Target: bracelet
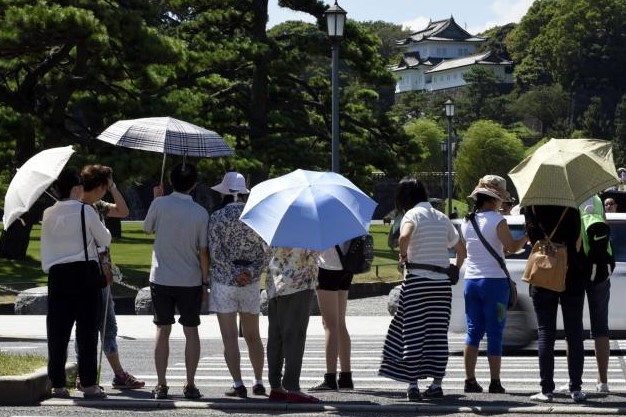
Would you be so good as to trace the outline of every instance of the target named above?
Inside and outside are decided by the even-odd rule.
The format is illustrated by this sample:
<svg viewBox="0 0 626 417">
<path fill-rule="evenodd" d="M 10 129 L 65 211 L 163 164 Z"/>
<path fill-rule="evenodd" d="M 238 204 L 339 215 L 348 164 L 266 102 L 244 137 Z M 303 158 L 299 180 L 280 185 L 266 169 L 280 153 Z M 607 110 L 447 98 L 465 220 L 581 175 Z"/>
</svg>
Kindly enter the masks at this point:
<svg viewBox="0 0 626 417">
<path fill-rule="evenodd" d="M 204 282 L 200 285 L 207 287 L 210 285 L 208 283 L 204 283 Z"/>
</svg>

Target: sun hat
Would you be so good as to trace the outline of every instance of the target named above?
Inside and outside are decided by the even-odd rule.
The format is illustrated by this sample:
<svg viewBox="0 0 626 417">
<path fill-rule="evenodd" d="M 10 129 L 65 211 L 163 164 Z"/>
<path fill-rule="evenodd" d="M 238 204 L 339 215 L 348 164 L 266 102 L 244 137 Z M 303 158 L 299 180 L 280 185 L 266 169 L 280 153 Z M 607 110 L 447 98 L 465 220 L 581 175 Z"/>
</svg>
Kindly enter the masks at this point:
<svg viewBox="0 0 626 417">
<path fill-rule="evenodd" d="M 475 199 L 477 194 L 484 194 L 502 201 L 506 201 L 511 195 L 506 191 L 506 180 L 500 176 L 494 175 L 486 175 L 481 178 L 469 197 Z"/>
<path fill-rule="evenodd" d="M 246 188 L 246 184 L 245 179 L 241 173 L 235 172 L 227 172 L 224 176 L 222 180 L 219 184 L 210 188 L 222 194 L 227 195 L 244 194 L 248 194 L 250 191 Z"/>
</svg>

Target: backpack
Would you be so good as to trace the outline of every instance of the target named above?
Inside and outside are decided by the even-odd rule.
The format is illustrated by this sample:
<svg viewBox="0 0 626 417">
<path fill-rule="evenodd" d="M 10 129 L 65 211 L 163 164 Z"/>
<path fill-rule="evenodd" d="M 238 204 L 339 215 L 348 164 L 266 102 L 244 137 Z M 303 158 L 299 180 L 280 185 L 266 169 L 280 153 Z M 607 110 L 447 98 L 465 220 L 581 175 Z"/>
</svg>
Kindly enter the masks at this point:
<svg viewBox="0 0 626 417">
<path fill-rule="evenodd" d="M 366 273 L 370 271 L 374 256 L 374 244 L 373 235 L 367 234 L 351 239 L 346 253 L 343 254 L 339 245 L 335 246 L 343 267 L 346 270 L 354 274 Z"/>
<path fill-rule="evenodd" d="M 582 258 L 585 274 L 591 282 L 598 283 L 605 281 L 610 277 L 615 267 L 615 262 L 610 241 L 610 228 L 601 215 L 585 213 L 581 215 L 582 239 L 582 254 Z"/>
</svg>

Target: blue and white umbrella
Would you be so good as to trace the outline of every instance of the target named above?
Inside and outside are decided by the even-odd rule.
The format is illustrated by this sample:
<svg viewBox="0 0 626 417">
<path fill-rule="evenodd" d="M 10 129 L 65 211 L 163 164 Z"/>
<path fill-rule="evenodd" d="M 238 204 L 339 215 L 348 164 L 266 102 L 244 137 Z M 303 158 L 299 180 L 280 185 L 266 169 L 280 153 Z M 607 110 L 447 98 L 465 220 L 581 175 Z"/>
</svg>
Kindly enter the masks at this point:
<svg viewBox="0 0 626 417">
<path fill-rule="evenodd" d="M 162 172 L 165 164 L 165 154 L 198 157 L 210 157 L 233 156 L 234 152 L 219 134 L 196 125 L 169 117 L 153 117 L 137 119 L 117 121 L 100 134 L 97 139 L 117 146 L 162 153 L 164 154 Z"/>
<path fill-rule="evenodd" d="M 368 233 L 370 222 L 377 203 L 346 178 L 337 173 L 308 171 L 299 169 L 286 175 L 265 181 L 252 188 L 247 202 L 240 219 L 254 230 L 271 246 L 306 248 L 321 251 L 355 237 Z"/>
</svg>

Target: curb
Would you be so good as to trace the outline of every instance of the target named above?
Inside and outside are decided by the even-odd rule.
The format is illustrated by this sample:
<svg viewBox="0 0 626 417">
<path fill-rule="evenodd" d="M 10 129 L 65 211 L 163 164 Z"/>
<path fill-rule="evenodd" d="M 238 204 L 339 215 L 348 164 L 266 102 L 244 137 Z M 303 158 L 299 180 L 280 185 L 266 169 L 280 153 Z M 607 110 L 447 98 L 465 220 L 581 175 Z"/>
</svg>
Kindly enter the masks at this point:
<svg viewBox="0 0 626 417">
<path fill-rule="evenodd" d="M 127 400 L 113 399 L 97 400 L 77 399 L 53 399 L 42 402 L 41 406 L 79 406 L 104 409 L 133 409 L 137 410 L 164 409 L 197 409 L 250 412 L 252 409 L 256 412 L 297 412 L 336 413 L 340 414 L 360 412 L 373 412 L 379 415 L 384 415 L 396 413 L 435 414 L 487 414 L 491 415 L 511 413 L 525 415 L 566 414 L 571 415 L 617 415 L 626 413 L 626 407 L 590 407 L 571 405 L 515 405 L 459 406 L 432 404 L 425 403 L 421 404 L 350 404 L 346 403 L 306 404 L 258 402 L 239 403 L 238 401 L 225 403 L 205 401 L 143 400 Z"/>
<path fill-rule="evenodd" d="M 385 282 L 355 283 L 351 284 L 348 295 L 348 299 L 354 299 L 365 298 L 375 296 L 388 295 L 391 290 L 396 286 L 402 284 L 401 280 L 397 281 Z"/>
<path fill-rule="evenodd" d="M 47 368 L 43 367 L 30 374 L 15 376 L 4 376 L 0 377 L 0 404 L 7 405 L 32 405 L 37 404 L 44 398 L 49 395 L 51 384 L 47 374 Z M 74 373 L 77 371 L 77 364 L 71 363 L 66 365 L 65 369 L 67 374 Z"/>
</svg>

